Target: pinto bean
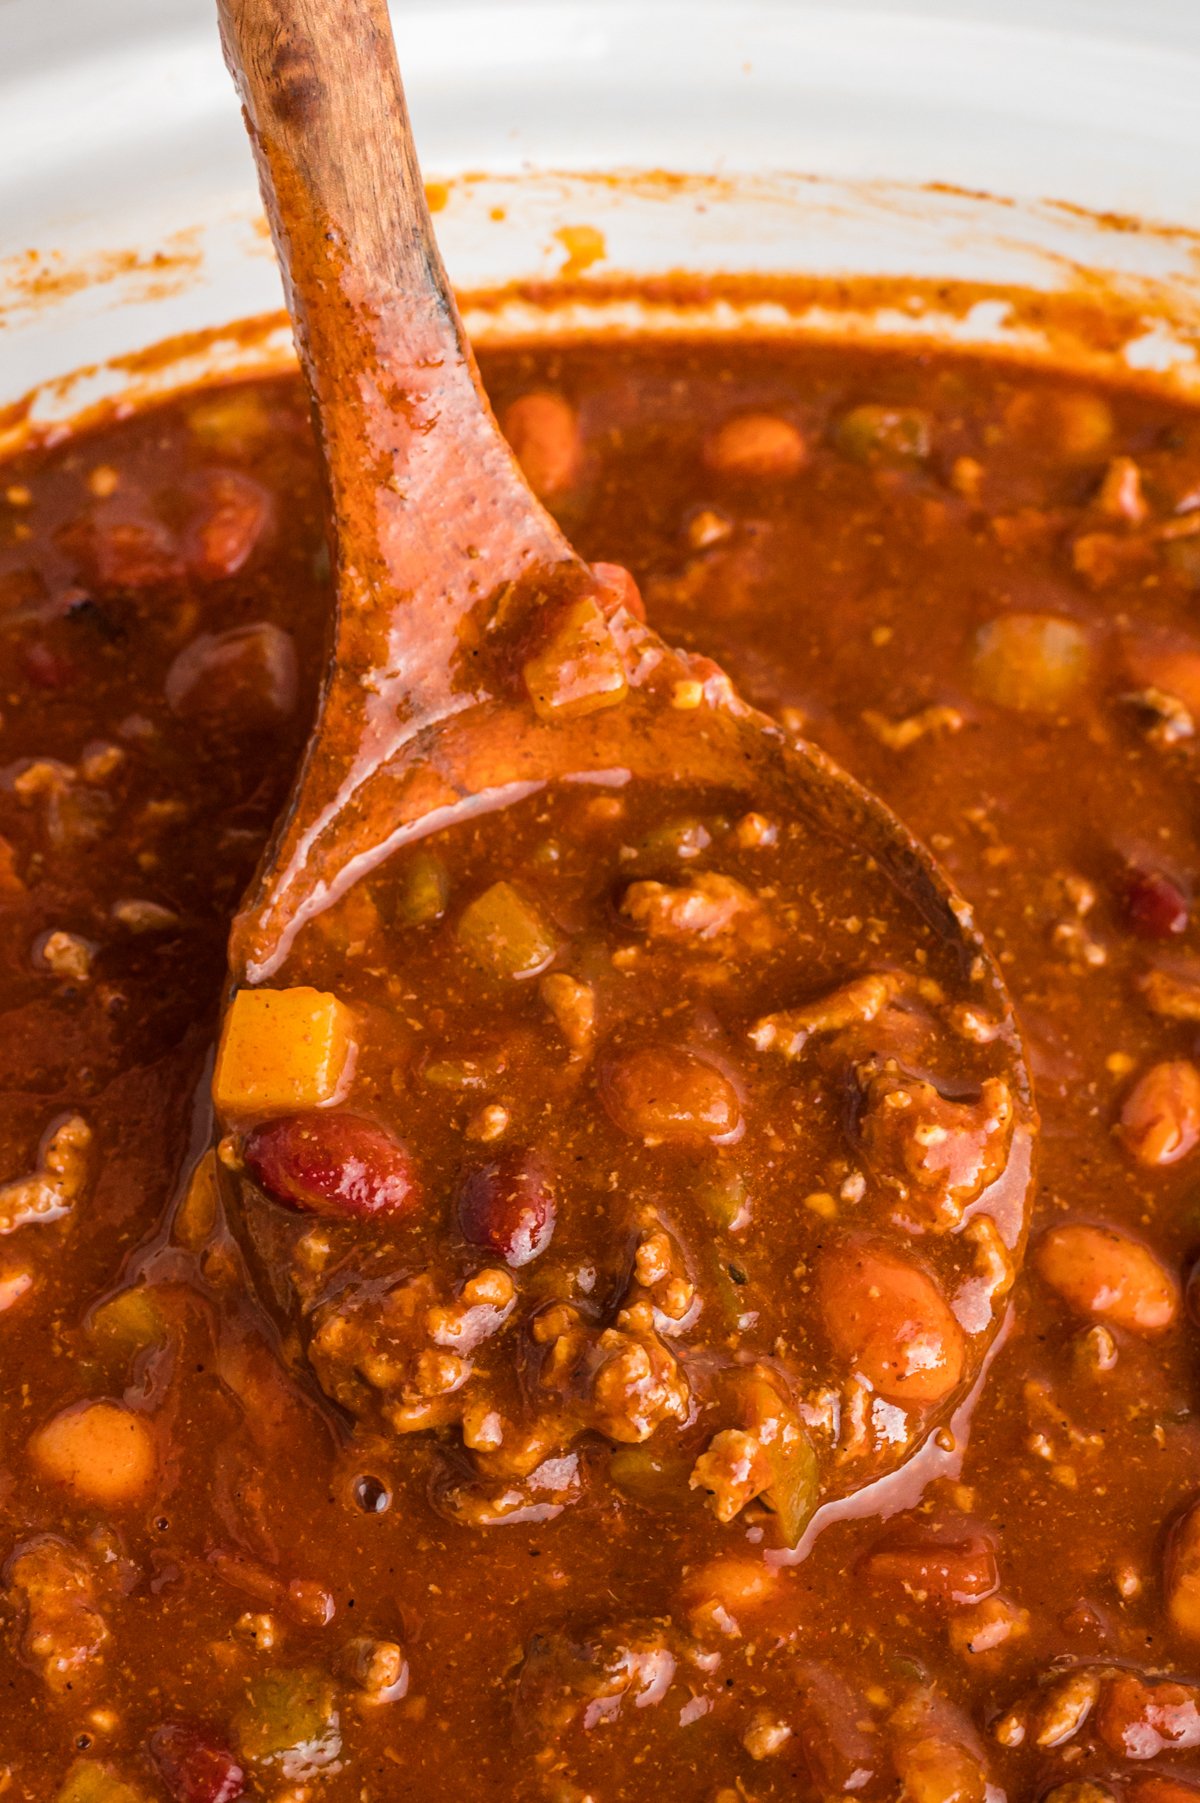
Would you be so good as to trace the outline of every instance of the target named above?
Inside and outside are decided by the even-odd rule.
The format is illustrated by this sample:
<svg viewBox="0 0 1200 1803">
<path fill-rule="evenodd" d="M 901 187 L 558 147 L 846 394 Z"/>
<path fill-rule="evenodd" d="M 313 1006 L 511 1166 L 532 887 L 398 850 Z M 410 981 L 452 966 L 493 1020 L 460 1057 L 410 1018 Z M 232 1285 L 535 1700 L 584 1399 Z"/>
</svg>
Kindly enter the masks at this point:
<svg viewBox="0 0 1200 1803">
<path fill-rule="evenodd" d="M 1200 1642 L 1200 1498 L 1197 1498 L 1175 1523 L 1168 1540 L 1165 1574 L 1165 1589 L 1168 1616 L 1175 1631 L 1181 1636 L 1191 1641 Z"/>
<path fill-rule="evenodd" d="M 1179 1308 L 1179 1286 L 1173 1275 L 1146 1246 L 1118 1229 L 1084 1224 L 1067 1224 L 1050 1230 L 1040 1241 L 1034 1257 L 1039 1274 L 1077 1314 L 1102 1319 L 1141 1335 L 1152 1335 L 1172 1325 Z"/>
<path fill-rule="evenodd" d="M 626 1055 L 609 1066 L 603 1078 L 603 1097 L 615 1123 L 628 1133 L 652 1145 L 663 1141 L 728 1143 L 738 1136 L 741 1126 L 741 1107 L 733 1084 L 713 1066 L 682 1048 L 650 1045 Z"/>
<path fill-rule="evenodd" d="M 1018 392 L 1007 407 L 1006 426 L 1016 442 L 1065 461 L 1083 465 L 1107 457 L 1116 429 L 1112 408 L 1104 395 L 1081 389 L 1029 388 Z"/>
<path fill-rule="evenodd" d="M 153 1432 L 144 1418 L 118 1403 L 101 1399 L 69 1407 L 46 1422 L 29 1441 L 29 1457 L 41 1475 L 75 1492 L 79 1498 L 108 1507 L 129 1506 L 141 1500 L 153 1480 L 157 1461 Z"/>
<path fill-rule="evenodd" d="M 1200 1069 L 1189 1060 L 1179 1059 L 1157 1063 L 1143 1073 L 1125 1099 L 1120 1118 L 1120 1135 L 1138 1162 L 1153 1167 L 1174 1164 L 1189 1154 L 1200 1140 Z"/>
<path fill-rule="evenodd" d="M 543 499 L 559 497 L 572 487 L 578 478 L 582 462 L 583 448 L 576 411 L 562 395 L 548 391 L 534 391 L 518 397 L 505 409 L 502 419 L 502 429 L 531 487 Z"/>
<path fill-rule="evenodd" d="M 976 1734 L 966 1716 L 934 1691 L 917 1690 L 891 1715 L 892 1757 L 902 1784 L 905 1803 L 983 1803 L 991 1788 Z"/>
<path fill-rule="evenodd" d="M 1129 1671 L 1104 1683 L 1095 1721 L 1101 1742 L 1116 1756 L 1132 1760 L 1150 1760 L 1169 1748 L 1190 1749 L 1200 1745 L 1200 1690 L 1193 1684 L 1168 1681 L 1149 1682 Z"/>
<path fill-rule="evenodd" d="M 707 1627 L 715 1627 L 724 1633 L 733 1635 L 740 1632 L 744 1624 L 767 1607 L 779 1591 L 779 1573 L 760 1559 L 728 1556 L 712 1559 L 687 1571 L 681 1587 L 680 1601 L 694 1632 L 701 1632 Z"/>
<path fill-rule="evenodd" d="M 954 1532 L 935 1532 L 911 1523 L 889 1528 L 862 1560 L 861 1569 L 870 1583 L 898 1589 L 942 1607 L 969 1607 L 984 1601 L 998 1590 L 999 1576 L 994 1543 L 986 1533 L 964 1527 Z"/>
<path fill-rule="evenodd" d="M 764 481 L 786 479 L 795 475 L 806 461 L 807 449 L 803 436 L 793 424 L 777 415 L 764 412 L 746 412 L 727 419 L 706 438 L 703 455 L 706 466 L 714 474 L 741 479 Z"/>
<path fill-rule="evenodd" d="M 885 1758 L 878 1733 L 860 1694 L 831 1666 L 811 1659 L 798 1664 L 795 1675 L 796 1702 L 792 1716 L 794 1731 L 815 1790 L 822 1798 L 872 1793 Z"/>
<path fill-rule="evenodd" d="M 964 1359 L 963 1334 L 934 1280 L 918 1266 L 865 1240 L 850 1240 L 823 1255 L 818 1270 L 818 1294 L 826 1331 L 835 1351 L 890 1401 L 921 1406 L 940 1402 L 954 1390 L 962 1375 Z"/>
</svg>

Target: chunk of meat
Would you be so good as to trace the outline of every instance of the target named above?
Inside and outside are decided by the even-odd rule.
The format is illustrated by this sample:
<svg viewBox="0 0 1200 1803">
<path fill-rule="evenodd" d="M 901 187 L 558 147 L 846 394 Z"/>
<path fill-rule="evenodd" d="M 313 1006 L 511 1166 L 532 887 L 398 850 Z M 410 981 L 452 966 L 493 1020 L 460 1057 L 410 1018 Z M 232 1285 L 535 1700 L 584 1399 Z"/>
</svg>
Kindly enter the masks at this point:
<svg viewBox="0 0 1200 1803">
<path fill-rule="evenodd" d="M 87 1181 L 92 1131 L 82 1116 L 73 1115 L 53 1128 L 43 1146 L 38 1168 L 31 1174 L 0 1185 L 0 1235 L 8 1234 L 34 1221 L 52 1222 L 69 1213 L 81 1196 Z"/>
<path fill-rule="evenodd" d="M 723 1522 L 729 1522 L 750 1502 L 760 1498 L 775 1512 L 784 1544 L 796 1546 L 816 1507 L 820 1491 L 820 1477 L 816 1455 L 806 1428 L 782 1390 L 782 1384 L 768 1368 L 761 1366 L 738 1371 L 729 1381 L 730 1403 L 737 1425 L 719 1430 L 694 1465 L 689 1486 L 707 1491 L 715 1514 Z"/>
<path fill-rule="evenodd" d="M 18 1546 L 7 1562 L 4 1573 L 8 1596 L 22 1621 L 21 1651 L 54 1695 L 60 1696 L 81 1686 L 87 1673 L 95 1670 L 109 1640 L 109 1631 L 98 1606 L 96 1572 L 91 1562 L 64 1539 L 46 1533 Z"/>
<path fill-rule="evenodd" d="M 556 1394 L 581 1423 L 614 1441 L 633 1444 L 646 1440 L 665 1422 L 687 1420 L 690 1392 L 683 1368 L 655 1331 L 653 1308 L 647 1299 L 620 1310 L 614 1326 L 598 1328 L 583 1321 L 578 1311 L 567 1305 L 556 1305 L 534 1320 L 533 1339 L 547 1349 L 538 1380 L 543 1391 Z"/>
<path fill-rule="evenodd" d="M 876 710 L 865 709 L 861 718 L 875 736 L 888 750 L 904 751 L 922 739 L 932 735 L 958 733 L 966 722 L 960 710 L 951 706 L 934 704 L 896 720 L 890 719 Z"/>
<path fill-rule="evenodd" d="M 398 1642 L 368 1637 L 360 1637 L 349 1644 L 343 1656 L 343 1668 L 362 1693 L 373 1702 L 398 1701 L 408 1692 L 409 1669 L 403 1648 Z"/>
<path fill-rule="evenodd" d="M 462 1393 L 472 1377 L 474 1354 L 503 1327 L 515 1305 L 516 1293 L 511 1275 L 502 1268 L 486 1268 L 446 1291 L 429 1272 L 390 1283 L 368 1280 L 348 1286 L 315 1309 L 309 1356 L 320 1383 L 333 1398 L 361 1418 L 379 1411 L 393 1431 L 404 1434 L 461 1420 L 466 1398 Z"/>
<path fill-rule="evenodd" d="M 869 1080 L 859 1130 L 865 1153 L 876 1175 L 897 1192 L 908 1224 L 944 1231 L 958 1227 L 966 1209 L 1005 1169 L 1013 1131 L 1014 1111 L 1009 1087 L 999 1078 L 986 1078 L 976 1101 L 957 1102 L 941 1096 L 932 1084 L 889 1070 Z"/>
<path fill-rule="evenodd" d="M 773 1471 L 767 1450 L 755 1434 L 743 1429 L 730 1428 L 717 1432 L 695 1464 L 689 1482 L 691 1488 L 699 1488 L 708 1493 L 713 1511 L 721 1522 L 728 1523 L 749 1503 L 765 1492 L 772 1482 Z"/>
<path fill-rule="evenodd" d="M 745 886 L 733 878 L 715 871 L 689 872 L 678 884 L 642 879 L 629 884 L 619 907 L 624 918 L 654 941 L 726 949 L 732 937 L 745 946 L 756 948 L 765 943 L 767 925 L 761 904 Z"/>
<path fill-rule="evenodd" d="M 549 972 L 539 980 L 539 994 L 553 1016 L 574 1057 L 583 1058 L 591 1051 L 595 1030 L 595 993 L 591 985 L 579 981 L 564 972 Z"/>
<path fill-rule="evenodd" d="M 756 1049 L 763 1051 L 775 1050 L 790 1058 L 798 1056 L 813 1035 L 836 1032 L 848 1027 L 873 1022 L 906 986 L 906 979 L 897 972 L 874 972 L 852 980 L 800 1007 L 764 1016 L 751 1027 L 749 1036 Z"/>
<path fill-rule="evenodd" d="M 1139 988 L 1150 1011 L 1163 1018 L 1191 1022 L 1200 1022 L 1200 970 L 1186 971 L 1155 968 L 1145 974 L 1139 981 Z"/>
</svg>

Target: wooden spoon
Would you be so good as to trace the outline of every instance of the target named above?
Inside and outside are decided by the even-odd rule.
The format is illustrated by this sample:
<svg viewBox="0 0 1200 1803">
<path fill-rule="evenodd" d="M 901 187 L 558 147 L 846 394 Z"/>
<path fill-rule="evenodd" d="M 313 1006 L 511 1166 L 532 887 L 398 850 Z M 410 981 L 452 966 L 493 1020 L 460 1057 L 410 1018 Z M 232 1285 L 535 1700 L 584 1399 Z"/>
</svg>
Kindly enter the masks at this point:
<svg viewBox="0 0 1200 1803">
<path fill-rule="evenodd" d="M 734 793 L 775 820 L 802 820 L 837 871 L 859 870 L 865 899 L 885 872 L 895 909 L 923 945 L 937 949 L 944 1010 L 990 1021 L 993 1066 L 1013 1099 L 1014 1131 L 1001 1239 L 1012 1262 L 1023 1246 L 1033 1120 L 1028 1077 L 1002 984 L 964 905 L 928 854 L 881 804 L 822 754 L 744 704 L 712 662 L 670 650 L 644 623 L 633 584 L 585 565 L 530 490 L 490 411 L 433 237 L 383 0 L 218 0 L 224 46 L 244 107 L 329 476 L 338 604 L 333 648 L 315 730 L 291 800 L 231 936 L 231 968 L 235 986 L 283 982 L 300 936 L 402 845 L 571 779 L 689 791 L 699 785 Z M 982 1310 L 991 1331 L 1002 1314 L 997 1283 Z"/>
</svg>

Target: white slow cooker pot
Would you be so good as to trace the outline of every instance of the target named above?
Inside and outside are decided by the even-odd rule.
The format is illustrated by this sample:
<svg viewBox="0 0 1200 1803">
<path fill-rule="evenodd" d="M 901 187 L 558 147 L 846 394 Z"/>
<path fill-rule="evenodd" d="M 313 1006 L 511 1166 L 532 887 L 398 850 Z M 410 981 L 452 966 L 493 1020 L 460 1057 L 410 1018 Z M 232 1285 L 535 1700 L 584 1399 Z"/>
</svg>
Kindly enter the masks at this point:
<svg viewBox="0 0 1200 1803">
<path fill-rule="evenodd" d="M 472 0 L 394 0 L 393 16 L 427 175 L 455 179 L 437 223 L 453 278 L 467 292 L 556 273 L 569 257 L 562 227 L 595 225 L 607 251 L 588 271 L 573 323 L 622 330 L 635 314 L 603 296 L 609 278 L 665 271 L 887 274 L 979 282 L 979 304 L 939 319 L 936 308 L 890 305 L 858 327 L 891 333 L 952 331 L 962 338 L 1038 350 L 1037 333 L 1008 306 L 1014 290 L 1094 287 L 1098 277 L 1145 317 L 1118 358 L 1186 383 L 1195 369 L 1200 322 L 1200 138 L 1200 7 L 1189 0 Z M 0 0 L 0 405 L 40 386 L 35 419 L 63 417 L 115 390 L 160 389 L 212 369 L 272 364 L 288 353 L 283 332 L 178 349 L 157 368 L 132 370 L 112 361 L 149 343 L 279 308 L 279 285 L 259 216 L 251 165 L 217 44 L 213 0 Z M 762 329 L 831 329 L 827 308 L 759 306 Z M 598 180 L 598 171 L 691 171 L 693 182 Z M 512 308 L 474 320 L 478 330 L 534 329 Z M 746 309 L 712 306 L 708 326 L 744 323 Z M 1093 213 L 1128 215 L 1120 229 Z"/>
</svg>

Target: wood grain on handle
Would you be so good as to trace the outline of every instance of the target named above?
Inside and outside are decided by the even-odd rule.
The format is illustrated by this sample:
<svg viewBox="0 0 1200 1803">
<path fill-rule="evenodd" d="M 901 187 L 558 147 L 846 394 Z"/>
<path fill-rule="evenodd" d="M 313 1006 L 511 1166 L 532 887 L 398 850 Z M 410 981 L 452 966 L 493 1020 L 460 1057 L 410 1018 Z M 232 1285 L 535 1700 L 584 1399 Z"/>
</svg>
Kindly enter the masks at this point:
<svg viewBox="0 0 1200 1803">
<path fill-rule="evenodd" d="M 464 349 L 449 286 L 435 242 L 410 129 L 385 0 L 218 0 L 222 42 L 244 109 L 258 162 L 264 197 L 285 275 L 295 286 L 302 313 L 307 311 L 316 281 L 337 278 L 347 260 L 385 286 L 442 300 L 448 344 Z"/>
<path fill-rule="evenodd" d="M 354 668 L 394 666 L 402 649 L 416 712 L 425 713 L 444 688 L 453 657 L 456 613 L 479 604 L 491 570 L 499 585 L 540 564 L 575 563 L 574 553 L 527 488 L 487 404 L 434 239 L 402 90 L 385 0 L 218 0 L 224 49 L 246 114 L 304 372 L 311 388 L 330 479 L 339 570 L 340 652 Z"/>
<path fill-rule="evenodd" d="M 402 91 L 385 0 L 218 0 L 223 46 L 244 108 L 328 474 L 337 588 L 334 643 L 314 732 L 296 788 L 242 920 L 241 939 L 265 949 L 315 890 L 325 891 L 382 827 L 391 775 L 447 716 L 486 698 L 490 674 L 478 644 L 502 597 L 520 593 L 533 608 L 563 583 L 590 583 L 589 573 L 528 488 L 487 404 L 434 240 Z"/>
</svg>

